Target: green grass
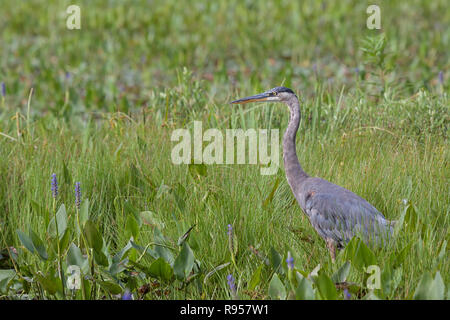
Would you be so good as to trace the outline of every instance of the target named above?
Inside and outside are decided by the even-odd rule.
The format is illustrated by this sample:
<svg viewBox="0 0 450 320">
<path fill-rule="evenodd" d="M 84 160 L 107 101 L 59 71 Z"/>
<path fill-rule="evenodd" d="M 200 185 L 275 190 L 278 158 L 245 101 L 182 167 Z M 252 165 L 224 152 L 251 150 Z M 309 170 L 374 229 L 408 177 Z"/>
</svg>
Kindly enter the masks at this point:
<svg viewBox="0 0 450 320">
<path fill-rule="evenodd" d="M 109 254 L 114 255 L 128 243 L 131 235 L 142 248 L 156 240 L 172 248 L 165 252 L 167 262 L 178 255 L 177 239 L 193 225 L 188 242 L 197 260 L 196 278 L 165 281 L 144 272 L 136 275 L 129 272 L 150 267 L 156 259 L 132 248 L 128 254 L 127 270 L 113 277 L 104 266 L 95 265 L 92 284 L 109 281 L 134 291 L 146 283 L 154 283 L 145 299 L 231 299 L 225 276 L 233 273 L 240 298 L 266 299 L 273 296 L 273 276 L 276 272 L 288 288 L 292 282 L 285 261 L 289 250 L 299 271 L 309 273 L 319 264 L 329 278 L 351 254 L 344 250 L 336 263 L 332 265 L 323 240 L 316 234 L 292 196 L 282 166 L 275 176 L 261 176 L 257 165 L 207 165 L 205 174 L 198 174 L 197 167 L 172 164 L 170 156 L 174 143 L 169 140 L 174 128 L 192 128 L 193 121 L 203 121 L 203 128 L 278 128 L 283 131 L 289 118 L 285 106 L 266 104 L 239 107 L 227 105 L 228 101 L 282 84 L 293 88 L 302 99 L 302 121 L 296 144 L 300 162 L 310 175 L 322 177 L 355 192 L 369 201 L 389 219 L 406 218 L 395 245 L 373 253 L 386 279 L 389 272 L 399 275 L 393 290 L 375 291 L 377 297 L 392 299 L 412 299 L 424 274 L 440 272 L 445 284 L 449 283 L 448 243 L 449 209 L 449 121 L 448 80 L 449 15 L 445 1 L 380 2 L 383 29 L 379 31 L 365 29 L 367 3 L 354 1 L 321 2 L 197 2 L 188 6 L 174 1 L 136 2 L 128 6 L 119 1 L 78 1 L 82 9 L 82 30 L 65 30 L 64 11 L 69 2 L 61 1 L 46 8 L 40 1 L 5 1 L 1 15 L 0 82 L 5 82 L 7 94 L 0 102 L 0 251 L 0 269 L 16 269 L 17 274 L 4 291 L 0 273 L 0 298 L 35 297 L 62 298 L 62 292 L 48 295 L 44 280 L 26 284 L 22 277 L 40 279 L 35 274 L 56 275 L 54 242 L 46 230 L 55 210 L 50 189 L 50 175 L 56 172 L 60 185 L 57 207 L 63 203 L 67 207 L 69 239 L 63 247 L 64 268 L 68 247 L 72 241 L 84 250 L 82 238 L 77 233 L 73 185 L 81 181 L 83 199 L 89 199 L 90 217 L 100 231 Z M 29 227 L 43 240 L 50 257 L 46 262 L 28 251 L 18 237 L 16 229 L 28 233 Z M 347 281 L 361 286 L 358 299 L 367 294 L 366 275 L 353 259 Z M 153 211 L 156 224 L 167 239 L 161 239 L 154 225 L 143 224 L 133 231 L 131 215 L 143 211 Z M 377 41 L 385 41 L 384 61 L 370 59 Z M 237 249 L 233 262 L 227 232 L 229 223 L 233 226 Z M 262 261 L 261 256 L 269 258 L 254 289 L 248 286 Z M 94 298 L 113 298 L 111 291 L 97 284 Z M 273 247 L 282 257 L 282 269 L 275 268 Z M 18 251 L 13 264 L 6 256 L 8 246 Z M 217 266 L 231 263 L 205 280 L 206 274 Z M 444 71 L 444 84 L 438 81 L 438 72 Z M 35 90 L 28 105 L 30 89 Z M 162 251 L 159 245 L 148 248 Z M 131 264 L 138 260 L 144 267 Z"/>
</svg>

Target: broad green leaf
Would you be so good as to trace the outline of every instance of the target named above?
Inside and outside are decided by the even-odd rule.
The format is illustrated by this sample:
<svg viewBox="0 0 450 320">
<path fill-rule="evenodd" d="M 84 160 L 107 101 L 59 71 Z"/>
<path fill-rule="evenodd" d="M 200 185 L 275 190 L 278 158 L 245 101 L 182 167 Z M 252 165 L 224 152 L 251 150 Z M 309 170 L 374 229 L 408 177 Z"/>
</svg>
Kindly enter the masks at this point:
<svg viewBox="0 0 450 320">
<path fill-rule="evenodd" d="M 399 284 L 401 280 L 402 274 L 402 268 L 400 267 L 396 269 L 392 269 L 392 268 L 388 266 L 384 266 L 382 274 L 381 272 L 381 293 L 380 290 L 375 291 L 382 297 L 382 298 L 387 299 L 389 295 L 395 291 Z"/>
<path fill-rule="evenodd" d="M 35 251 L 35 250 L 32 240 L 24 233 L 20 230 L 16 230 L 17 233 L 20 241 L 25 248 L 32 253 L 36 252 Z"/>
<path fill-rule="evenodd" d="M 445 297 L 445 285 L 439 271 L 437 271 L 434 280 L 429 272 L 425 272 L 422 277 L 415 291 L 414 296 L 414 300 L 443 300 Z"/>
<path fill-rule="evenodd" d="M 163 258 L 168 264 L 173 265 L 174 261 L 174 257 L 171 250 L 163 246 L 157 245 L 154 246 L 154 250 L 153 252 L 159 257 Z"/>
<path fill-rule="evenodd" d="M 69 228 L 67 228 L 64 233 L 65 234 L 61 237 L 60 244 L 60 248 L 61 252 L 64 252 L 67 248 L 69 245 L 71 237 L 71 229 Z"/>
<path fill-rule="evenodd" d="M 88 200 L 87 198 L 83 200 L 82 203 L 79 214 L 81 215 L 79 217 L 80 221 L 80 227 L 83 228 L 85 224 L 89 219 L 89 198 Z"/>
<path fill-rule="evenodd" d="M 11 269 L 0 269 L 0 292 L 2 293 L 6 293 L 7 291 L 9 282 L 14 278 L 16 274 L 15 270 Z"/>
<path fill-rule="evenodd" d="M 197 240 L 197 236 L 193 234 L 192 233 L 189 237 L 188 241 L 190 245 L 191 248 L 195 251 L 200 249 L 200 245 L 198 241 Z"/>
<path fill-rule="evenodd" d="M 132 240 L 130 239 L 129 243 L 131 244 L 132 248 L 133 248 L 138 251 L 136 252 L 142 253 L 145 249 L 146 248 L 137 244 Z M 150 255 L 153 259 L 156 259 L 160 257 L 158 253 L 157 253 L 153 250 L 147 247 L 146 254 Z M 133 252 L 131 252 L 130 254 L 131 256 Z"/>
<path fill-rule="evenodd" d="M 171 267 L 164 259 L 160 258 L 159 258 L 153 262 L 150 266 L 148 270 L 148 271 L 151 276 L 159 278 L 160 280 L 167 281 L 171 279 L 173 275 L 173 271 Z"/>
<path fill-rule="evenodd" d="M 285 286 L 283 284 L 276 273 L 275 273 L 272 278 L 269 284 L 269 287 L 268 292 L 271 299 L 276 300 L 285 300 L 287 295 Z"/>
<path fill-rule="evenodd" d="M 425 272 L 422 277 L 415 291 L 413 299 L 418 300 L 428 300 L 429 298 L 429 289 L 432 285 L 432 281 L 433 281 L 431 274 L 429 272 Z"/>
<path fill-rule="evenodd" d="M 171 250 L 162 245 L 167 244 L 167 240 L 157 227 L 154 230 L 154 242 L 158 245 L 154 245 L 154 250 L 151 252 L 156 255 L 156 258 L 160 257 L 164 259 L 165 261 L 171 265 L 173 265 L 174 261 L 174 258 Z"/>
<path fill-rule="evenodd" d="M 101 251 L 95 249 L 93 250 L 94 256 L 94 260 L 100 265 L 107 267 L 109 264 L 107 256 Z"/>
<path fill-rule="evenodd" d="M 50 237 L 55 239 L 58 230 L 59 240 L 63 237 L 65 232 L 67 228 L 67 216 L 66 209 L 64 204 L 62 204 L 56 214 L 56 217 L 57 223 L 55 223 L 55 215 L 50 221 L 47 231 Z M 54 225 L 57 225 L 57 229 L 56 231 L 56 226 Z"/>
<path fill-rule="evenodd" d="M 311 281 L 304 277 L 298 273 L 297 274 L 297 280 L 298 284 L 296 289 L 295 292 L 295 296 L 297 300 L 315 300 L 315 293 L 313 289 Z"/>
<path fill-rule="evenodd" d="M 103 245 L 103 239 L 101 235 L 97 229 L 93 221 L 92 220 L 88 220 L 85 225 L 84 229 L 84 233 L 87 241 L 90 248 L 92 248 L 96 251 L 97 251 L 101 252 Z"/>
<path fill-rule="evenodd" d="M 349 261 L 346 261 L 340 268 L 337 272 L 332 275 L 332 281 L 335 283 L 345 282 L 348 275 L 350 270 L 351 264 Z"/>
<path fill-rule="evenodd" d="M 250 281 L 248 285 L 248 290 L 253 291 L 260 282 L 261 280 L 261 274 L 263 266 L 262 263 L 255 271 L 252 276 Z"/>
<path fill-rule="evenodd" d="M 149 268 L 146 266 L 140 263 L 138 263 L 132 260 L 129 260 L 129 264 L 131 265 L 138 270 L 144 273 L 145 273 L 145 275 L 149 277 L 151 276 L 149 272 Z"/>
<path fill-rule="evenodd" d="M 43 275 L 42 272 L 39 272 L 34 274 L 35 277 L 40 284 L 41 284 L 45 291 L 47 291 L 49 294 L 54 295 L 57 291 L 61 291 L 62 290 L 62 286 L 61 281 L 60 279 L 51 275 Z"/>
<path fill-rule="evenodd" d="M 43 260 L 47 260 L 48 259 L 48 255 L 44 245 L 42 241 L 34 231 L 30 229 L 29 234 L 30 232 L 30 238 L 33 244 L 34 248 L 36 252 Z"/>
<path fill-rule="evenodd" d="M 87 273 L 89 266 L 88 259 L 84 257 L 83 256 L 81 251 L 73 242 L 68 249 L 66 261 L 68 266 L 72 265 L 76 265 L 77 266 L 85 273 Z"/>
<path fill-rule="evenodd" d="M 346 259 L 350 260 L 351 262 L 357 269 L 362 270 L 371 265 L 376 265 L 377 263 L 376 257 L 372 251 L 365 245 L 363 241 L 356 237 L 352 237 L 354 238 L 350 241 L 345 250 L 345 255 Z"/>
<path fill-rule="evenodd" d="M 98 281 L 98 282 L 103 289 L 114 295 L 121 294 L 123 290 L 121 286 L 113 282 L 109 281 Z"/>
<path fill-rule="evenodd" d="M 194 255 L 187 242 L 184 242 L 181 250 L 179 254 L 175 260 L 173 268 L 174 269 L 174 273 L 179 279 L 183 279 L 187 278 L 193 267 L 194 263 Z"/>
<path fill-rule="evenodd" d="M 113 262 L 118 262 L 122 260 L 122 259 L 128 252 L 132 247 L 132 245 L 130 241 L 124 246 L 126 247 L 123 248 L 113 256 Z"/>
<path fill-rule="evenodd" d="M 319 275 L 315 278 L 315 282 L 318 290 L 323 300 L 337 300 L 338 296 L 336 288 L 334 284 L 330 278 L 321 270 L 318 274 Z"/>
<path fill-rule="evenodd" d="M 108 270 L 111 275 L 114 276 L 120 273 L 125 270 L 126 270 L 129 260 L 128 258 L 124 258 L 126 259 L 116 262 L 112 262 Z"/>
<path fill-rule="evenodd" d="M 270 254 L 269 259 L 270 263 L 273 268 L 275 272 L 280 272 L 282 275 L 283 271 L 282 268 L 280 268 L 282 260 L 281 256 L 272 246 L 270 249 Z"/>
</svg>

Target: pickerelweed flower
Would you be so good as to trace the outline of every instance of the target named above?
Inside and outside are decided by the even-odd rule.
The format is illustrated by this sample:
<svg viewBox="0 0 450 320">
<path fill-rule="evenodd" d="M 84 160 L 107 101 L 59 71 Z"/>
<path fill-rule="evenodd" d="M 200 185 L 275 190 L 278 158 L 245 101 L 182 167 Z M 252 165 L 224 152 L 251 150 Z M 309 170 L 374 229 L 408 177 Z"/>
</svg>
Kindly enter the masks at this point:
<svg viewBox="0 0 450 320">
<path fill-rule="evenodd" d="M 1 94 L 4 98 L 6 95 L 6 86 L 4 82 L 1 82 Z"/>
<path fill-rule="evenodd" d="M 81 205 L 81 201 L 82 197 L 81 190 L 80 182 L 76 182 L 75 185 L 75 204 L 77 209 L 80 210 Z"/>
<path fill-rule="evenodd" d="M 351 295 L 347 288 L 345 288 L 344 291 L 344 298 L 345 300 L 349 300 L 351 299 Z"/>
<path fill-rule="evenodd" d="M 51 183 L 51 189 L 53 198 L 55 198 L 56 199 L 58 195 L 58 183 L 57 178 L 55 173 L 52 174 Z"/>
<path fill-rule="evenodd" d="M 236 295 L 236 289 L 235 280 L 234 278 L 230 273 L 227 277 L 227 282 L 231 292 L 234 298 Z"/>
<path fill-rule="evenodd" d="M 122 300 L 133 300 L 133 296 L 130 291 L 126 290 L 124 294 L 122 296 Z"/>
<path fill-rule="evenodd" d="M 438 75 L 438 77 L 440 85 L 443 85 L 444 83 L 443 71 L 440 71 Z"/>
<path fill-rule="evenodd" d="M 293 268 L 294 270 L 294 260 L 292 256 L 289 256 L 286 260 L 286 261 L 288 268 L 292 270 Z"/>
<path fill-rule="evenodd" d="M 233 235 L 232 234 L 233 229 L 231 224 L 228 224 L 228 230 L 227 234 L 229 235 Z"/>
</svg>

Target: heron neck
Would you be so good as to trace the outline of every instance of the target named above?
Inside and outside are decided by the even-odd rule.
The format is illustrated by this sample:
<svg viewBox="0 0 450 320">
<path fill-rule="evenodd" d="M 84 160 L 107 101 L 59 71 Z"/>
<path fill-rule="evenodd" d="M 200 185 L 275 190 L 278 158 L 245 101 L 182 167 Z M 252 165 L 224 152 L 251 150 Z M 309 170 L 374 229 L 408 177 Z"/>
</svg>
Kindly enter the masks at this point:
<svg viewBox="0 0 450 320">
<path fill-rule="evenodd" d="M 285 171 L 287 178 L 289 184 L 294 191 L 301 181 L 308 177 L 299 162 L 296 150 L 296 134 L 298 130 L 301 116 L 299 102 L 297 97 L 293 96 L 291 99 L 286 102 L 290 110 L 290 117 L 289 121 L 288 126 L 284 134 L 283 141 L 283 156 Z"/>
</svg>

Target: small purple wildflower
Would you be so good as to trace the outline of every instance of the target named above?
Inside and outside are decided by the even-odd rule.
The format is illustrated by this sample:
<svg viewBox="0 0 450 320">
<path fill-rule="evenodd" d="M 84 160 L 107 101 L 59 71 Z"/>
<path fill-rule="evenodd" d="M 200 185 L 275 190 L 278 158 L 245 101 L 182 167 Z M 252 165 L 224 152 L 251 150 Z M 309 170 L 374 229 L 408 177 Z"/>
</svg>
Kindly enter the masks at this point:
<svg viewBox="0 0 450 320">
<path fill-rule="evenodd" d="M 227 234 L 230 235 L 232 235 L 233 229 L 231 224 L 228 224 L 228 230 Z"/>
<path fill-rule="evenodd" d="M 4 98 L 6 95 L 6 86 L 4 82 L 1 82 L 1 94 Z"/>
<path fill-rule="evenodd" d="M 234 278 L 230 273 L 227 277 L 227 282 L 231 292 L 234 297 L 236 294 L 236 289 L 235 280 Z"/>
<path fill-rule="evenodd" d="M 71 73 L 70 72 L 66 72 L 65 75 L 66 80 L 69 80 L 71 77 Z"/>
<path fill-rule="evenodd" d="M 345 300 L 349 300 L 351 299 L 351 295 L 347 288 L 345 288 L 344 291 L 344 298 Z"/>
<path fill-rule="evenodd" d="M 287 264 L 289 269 L 292 270 L 294 269 L 294 261 L 293 256 L 292 258 L 291 256 L 287 258 L 286 261 Z"/>
<path fill-rule="evenodd" d="M 354 68 L 354 73 L 355 71 L 356 75 L 359 75 L 360 71 L 359 67 L 355 67 L 357 68 Z"/>
<path fill-rule="evenodd" d="M 444 83 L 444 78 L 443 71 L 440 71 L 438 75 L 438 77 L 440 85 L 443 85 Z"/>
<path fill-rule="evenodd" d="M 80 210 L 81 202 L 82 197 L 81 190 L 80 182 L 76 182 L 75 185 L 75 204 L 77 209 Z"/>
<path fill-rule="evenodd" d="M 57 178 L 55 173 L 52 174 L 51 185 L 52 197 L 56 199 L 58 195 L 58 183 Z"/>
<path fill-rule="evenodd" d="M 124 294 L 122 296 L 122 300 L 133 300 L 133 296 L 129 290 L 126 290 Z"/>
</svg>

